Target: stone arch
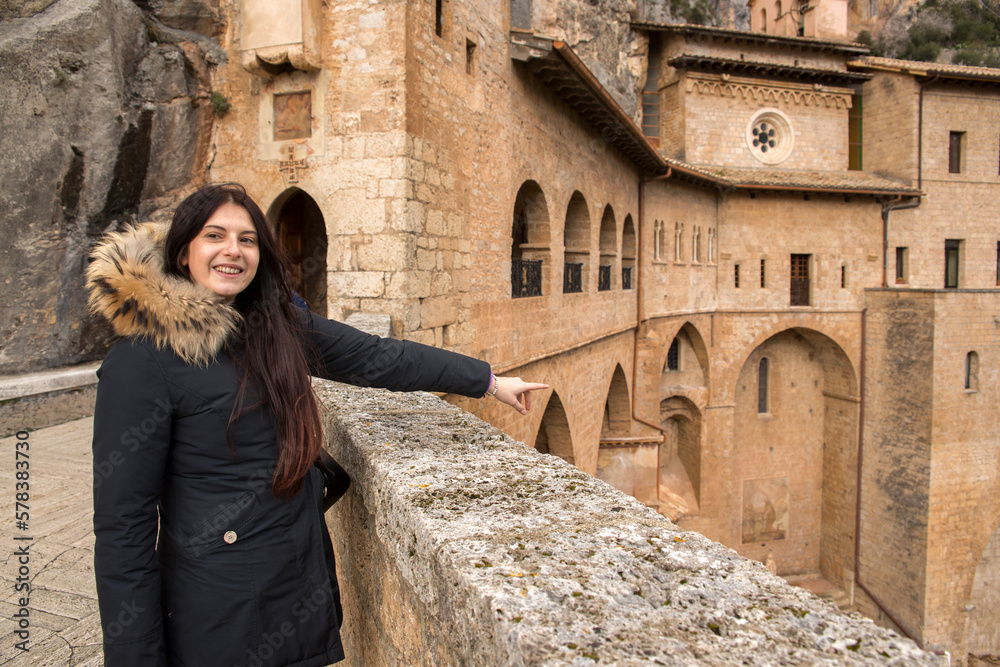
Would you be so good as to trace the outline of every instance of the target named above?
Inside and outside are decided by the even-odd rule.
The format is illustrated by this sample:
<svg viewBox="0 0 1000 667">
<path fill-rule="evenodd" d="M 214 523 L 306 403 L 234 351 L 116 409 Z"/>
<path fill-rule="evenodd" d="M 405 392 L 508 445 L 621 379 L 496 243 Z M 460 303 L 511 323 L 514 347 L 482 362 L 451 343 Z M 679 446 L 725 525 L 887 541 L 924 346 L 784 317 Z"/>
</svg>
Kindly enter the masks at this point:
<svg viewBox="0 0 1000 667">
<path fill-rule="evenodd" d="M 564 293 L 581 292 L 587 292 L 589 284 L 591 225 L 589 210 L 586 200 L 579 191 L 575 191 L 571 197 L 567 207 L 564 231 Z"/>
<path fill-rule="evenodd" d="M 637 247 L 635 227 L 630 214 L 625 217 L 623 224 L 622 245 L 621 255 L 622 259 L 622 288 L 626 290 L 636 288 L 637 275 L 635 269 L 637 254 Z"/>
<path fill-rule="evenodd" d="M 661 378 L 661 385 L 665 387 L 704 387 L 708 385 L 709 371 L 709 357 L 708 350 L 703 338 L 697 328 L 690 322 L 685 322 L 664 349 L 663 367 L 663 374 Z M 671 369 L 671 347 L 675 347 L 677 355 L 677 370 Z"/>
<path fill-rule="evenodd" d="M 572 437 L 567 416 L 557 392 L 553 391 L 547 403 L 535 440 L 535 448 L 540 452 L 555 455 L 573 465 L 575 461 Z"/>
<path fill-rule="evenodd" d="M 774 334 L 755 347 L 743 363 L 734 393 L 733 469 L 741 475 L 733 481 L 737 506 L 742 505 L 742 531 L 733 537 L 739 553 L 763 561 L 772 555 L 780 574 L 821 573 L 828 580 L 842 587 L 853 560 L 859 398 L 857 375 L 844 350 L 831 338 L 815 330 L 794 327 Z M 760 359 L 768 358 L 769 402 L 768 413 L 758 413 L 758 379 Z"/>
<path fill-rule="evenodd" d="M 511 295 L 515 298 L 541 295 L 550 270 L 550 228 L 548 208 L 544 194 L 537 182 L 530 180 L 523 183 L 515 197 L 512 226 L 511 263 Z"/>
<path fill-rule="evenodd" d="M 968 611 L 965 638 L 966 649 L 970 657 L 983 658 L 1000 656 L 1000 516 L 994 523 L 995 528 L 980 556 L 974 575 L 970 597 L 966 607 Z"/>
<path fill-rule="evenodd" d="M 602 218 L 599 235 L 599 262 L 598 291 L 606 291 L 614 289 L 618 282 L 615 269 L 617 263 L 617 226 L 613 209 L 609 203 L 605 208 Z"/>
<path fill-rule="evenodd" d="M 626 377 L 621 365 L 617 364 L 612 376 L 606 398 L 601 435 L 602 439 L 618 436 L 624 436 L 629 433 L 631 425 L 631 413 L 628 384 Z"/>
<path fill-rule="evenodd" d="M 281 193 L 272 203 L 268 211 L 268 217 L 274 225 L 277 236 L 287 255 L 291 285 L 309 305 L 311 310 L 325 317 L 327 313 L 327 252 L 328 244 L 326 224 L 323 214 L 316 202 L 306 191 L 293 187 Z"/>
<path fill-rule="evenodd" d="M 660 427 L 664 434 L 664 440 L 659 453 L 659 474 L 661 494 L 661 501 L 672 502 L 679 505 L 677 514 L 685 516 L 698 515 L 701 492 L 702 414 L 693 401 L 683 396 L 673 396 L 660 401 Z"/>
</svg>

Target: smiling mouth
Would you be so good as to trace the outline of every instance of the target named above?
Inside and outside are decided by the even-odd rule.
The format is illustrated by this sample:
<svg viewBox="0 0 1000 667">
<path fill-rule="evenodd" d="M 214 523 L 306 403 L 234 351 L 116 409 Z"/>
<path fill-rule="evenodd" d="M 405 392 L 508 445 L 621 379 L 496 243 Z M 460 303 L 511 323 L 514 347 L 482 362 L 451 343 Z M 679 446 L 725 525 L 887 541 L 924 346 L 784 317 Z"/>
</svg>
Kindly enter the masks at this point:
<svg viewBox="0 0 1000 667">
<path fill-rule="evenodd" d="M 225 274 L 233 275 L 243 273 L 242 269 L 231 267 L 218 266 L 213 269 L 216 271 Z"/>
</svg>

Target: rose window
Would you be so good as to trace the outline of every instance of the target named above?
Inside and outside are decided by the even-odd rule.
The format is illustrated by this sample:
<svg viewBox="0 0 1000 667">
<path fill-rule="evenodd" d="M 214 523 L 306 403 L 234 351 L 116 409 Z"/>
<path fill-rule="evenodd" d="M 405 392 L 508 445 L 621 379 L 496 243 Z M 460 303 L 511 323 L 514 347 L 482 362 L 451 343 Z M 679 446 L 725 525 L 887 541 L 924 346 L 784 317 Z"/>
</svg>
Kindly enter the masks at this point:
<svg viewBox="0 0 1000 667">
<path fill-rule="evenodd" d="M 775 148 L 778 140 L 774 126 L 768 127 L 768 122 L 760 122 L 752 129 L 753 139 L 753 146 L 759 149 L 761 153 L 767 153 L 769 149 Z"/>
<path fill-rule="evenodd" d="M 746 142 L 752 156 L 757 160 L 766 164 L 777 164 L 785 160 L 791 153 L 794 141 L 794 136 L 790 122 L 787 117 L 782 111 L 773 108 L 759 109 L 751 118 L 746 129 Z"/>
</svg>

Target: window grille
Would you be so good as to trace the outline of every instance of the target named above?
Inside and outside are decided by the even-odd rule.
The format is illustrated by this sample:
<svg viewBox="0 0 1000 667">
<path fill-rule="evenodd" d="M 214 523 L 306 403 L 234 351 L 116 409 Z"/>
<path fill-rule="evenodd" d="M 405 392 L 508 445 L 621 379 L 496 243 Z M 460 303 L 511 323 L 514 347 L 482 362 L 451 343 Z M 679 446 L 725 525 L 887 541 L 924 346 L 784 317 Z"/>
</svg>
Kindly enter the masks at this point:
<svg viewBox="0 0 1000 667">
<path fill-rule="evenodd" d="M 578 293 L 582 292 L 582 273 L 583 263 L 566 263 L 564 266 L 564 293 Z"/>
<path fill-rule="evenodd" d="M 667 361 L 667 371 L 679 371 L 679 340 L 675 337 L 668 350 Z"/>
<path fill-rule="evenodd" d="M 598 291 L 611 291 L 611 265 L 599 265 L 598 286 Z"/>
<path fill-rule="evenodd" d="M 793 255 L 791 257 L 791 269 L 790 302 L 790 306 L 810 306 L 809 255 Z"/>
<path fill-rule="evenodd" d="M 542 292 L 542 260 L 527 260 L 513 259 L 511 265 L 512 298 L 516 298 L 536 296 L 540 296 Z"/>
</svg>

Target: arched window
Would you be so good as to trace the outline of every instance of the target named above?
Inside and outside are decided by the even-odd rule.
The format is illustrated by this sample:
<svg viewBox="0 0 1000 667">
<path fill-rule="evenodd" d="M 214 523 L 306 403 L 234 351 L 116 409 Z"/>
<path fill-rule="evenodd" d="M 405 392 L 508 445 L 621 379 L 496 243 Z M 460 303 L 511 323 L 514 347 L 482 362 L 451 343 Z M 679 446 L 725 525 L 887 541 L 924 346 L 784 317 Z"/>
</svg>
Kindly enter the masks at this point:
<svg viewBox="0 0 1000 667">
<path fill-rule="evenodd" d="M 608 291 L 614 287 L 613 280 L 615 273 L 615 266 L 617 258 L 617 227 L 612 207 L 609 203 L 605 209 L 602 219 L 599 236 L 599 251 L 600 255 L 598 279 L 598 291 Z"/>
<path fill-rule="evenodd" d="M 635 287 L 637 276 L 635 272 L 637 246 L 636 239 L 635 228 L 630 213 L 625 218 L 623 224 L 622 247 L 622 290 L 630 290 Z M 663 226 L 661 222 L 661 231 Z"/>
<path fill-rule="evenodd" d="M 761 19 L 761 31 L 767 34 L 767 13 L 766 9 L 762 8 L 760 13 Z"/>
<path fill-rule="evenodd" d="M 675 337 L 668 350 L 666 365 L 666 370 L 671 371 L 676 371 L 680 370 L 679 338 Z"/>
<path fill-rule="evenodd" d="M 978 390 L 979 355 L 975 352 L 971 351 L 966 355 L 965 372 L 965 389 L 974 391 Z"/>
<path fill-rule="evenodd" d="M 511 255 L 511 297 L 516 298 L 542 295 L 549 262 L 549 219 L 544 195 L 537 182 L 528 180 L 522 185 L 515 199 L 513 215 Z"/>
<path fill-rule="evenodd" d="M 759 363 L 758 376 L 758 414 L 769 414 L 769 359 L 766 357 L 762 357 Z"/>
<path fill-rule="evenodd" d="M 567 207 L 564 231 L 564 293 L 572 293 L 587 292 L 590 262 L 590 216 L 586 201 L 580 192 L 574 192 Z"/>
</svg>

